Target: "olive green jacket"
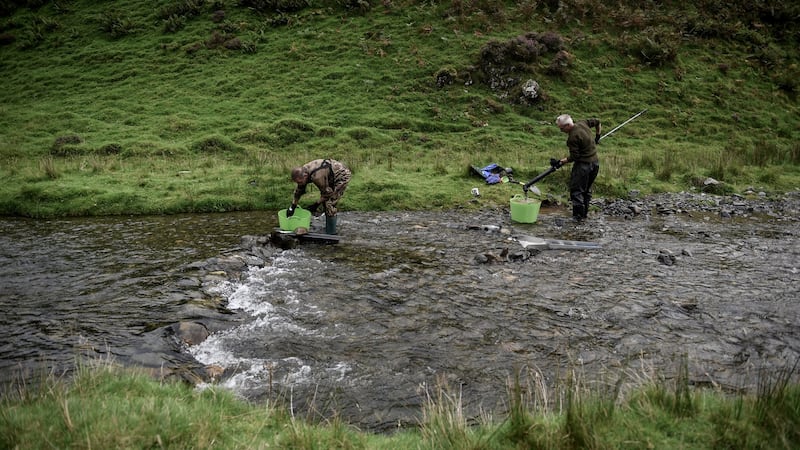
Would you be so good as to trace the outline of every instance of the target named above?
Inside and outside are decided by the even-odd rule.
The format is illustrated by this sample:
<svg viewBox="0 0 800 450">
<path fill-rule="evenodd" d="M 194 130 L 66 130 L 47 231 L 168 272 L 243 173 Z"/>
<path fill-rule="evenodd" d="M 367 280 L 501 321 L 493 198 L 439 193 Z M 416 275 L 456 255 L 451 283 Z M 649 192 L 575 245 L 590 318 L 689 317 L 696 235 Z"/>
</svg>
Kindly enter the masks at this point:
<svg viewBox="0 0 800 450">
<path fill-rule="evenodd" d="M 598 162 L 597 152 L 594 133 L 591 131 L 600 123 L 599 119 L 593 118 L 584 120 L 576 121 L 572 129 L 569 131 L 566 143 L 569 150 L 569 156 L 568 160 L 571 162 Z"/>
</svg>

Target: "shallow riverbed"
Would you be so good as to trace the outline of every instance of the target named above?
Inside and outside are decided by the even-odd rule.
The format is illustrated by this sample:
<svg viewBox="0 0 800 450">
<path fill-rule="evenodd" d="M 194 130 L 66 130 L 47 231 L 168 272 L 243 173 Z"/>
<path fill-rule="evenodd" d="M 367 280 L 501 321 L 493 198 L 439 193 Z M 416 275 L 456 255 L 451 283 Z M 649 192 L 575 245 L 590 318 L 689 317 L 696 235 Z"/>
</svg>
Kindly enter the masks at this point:
<svg viewBox="0 0 800 450">
<path fill-rule="evenodd" d="M 538 224 L 514 224 L 506 211 L 403 213 L 343 213 L 339 220 L 343 241 L 337 245 L 304 244 L 295 249 L 271 253 L 238 277 L 204 284 L 204 292 L 237 313 L 238 323 L 187 349 L 202 363 L 226 369 L 220 383 L 253 400 L 283 398 L 302 414 L 328 416 L 336 412 L 357 425 L 378 431 L 417 421 L 426 394 L 443 382 L 459 393 L 465 412 L 472 417 L 506 410 L 508 381 L 520 374 L 524 383 L 543 383 L 556 394 L 567 372 L 576 373 L 587 383 L 613 384 L 624 375 L 626 387 L 653 376 L 672 378 L 686 360 L 691 383 L 733 390 L 755 387 L 760 377 L 791 368 L 800 355 L 800 289 L 797 196 L 778 203 L 674 195 L 640 200 L 601 202 L 588 223 L 574 226 L 561 208 L 542 210 Z M 518 238 L 526 236 L 596 242 L 601 250 L 561 250 L 525 251 Z"/>
</svg>

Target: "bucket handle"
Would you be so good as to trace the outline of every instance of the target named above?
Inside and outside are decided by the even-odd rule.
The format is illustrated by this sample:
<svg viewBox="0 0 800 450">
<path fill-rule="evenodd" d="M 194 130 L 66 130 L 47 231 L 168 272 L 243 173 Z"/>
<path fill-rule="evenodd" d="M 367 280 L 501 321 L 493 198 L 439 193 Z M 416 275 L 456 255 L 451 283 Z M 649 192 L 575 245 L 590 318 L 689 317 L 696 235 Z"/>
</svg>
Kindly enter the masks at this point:
<svg viewBox="0 0 800 450">
<path fill-rule="evenodd" d="M 515 203 L 526 204 L 541 203 L 541 201 L 535 198 L 530 198 L 526 196 L 524 196 L 520 194 L 515 194 L 511 199 L 510 201 Z"/>
</svg>

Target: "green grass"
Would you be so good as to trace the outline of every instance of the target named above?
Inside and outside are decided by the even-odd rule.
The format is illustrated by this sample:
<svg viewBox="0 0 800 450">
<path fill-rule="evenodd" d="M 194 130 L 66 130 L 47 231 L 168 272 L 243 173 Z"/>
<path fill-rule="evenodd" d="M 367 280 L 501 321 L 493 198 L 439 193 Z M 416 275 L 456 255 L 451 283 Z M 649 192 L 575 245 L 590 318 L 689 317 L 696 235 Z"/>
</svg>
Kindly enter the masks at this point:
<svg viewBox="0 0 800 450">
<path fill-rule="evenodd" d="M 129 1 L 102 3 L 74 0 L 13 9 L 0 20 L 0 67 L 4 80 L 0 103 L 0 214 L 32 216 L 90 215 L 280 209 L 290 198 L 289 168 L 320 156 L 339 159 L 353 167 L 354 179 L 341 207 L 353 210 L 473 207 L 505 203 L 520 187 L 487 187 L 479 205 L 468 201 L 470 188 L 482 183 L 465 168 L 494 162 L 515 168 L 518 179 L 526 181 L 545 169 L 550 157 L 565 155 L 564 138 L 551 123 L 562 112 L 602 118 L 606 131 L 646 107 L 648 112 L 601 143 L 602 170 L 595 187 L 599 196 L 620 196 L 632 189 L 648 192 L 692 189 L 697 180 L 713 175 L 736 192 L 750 186 L 776 193 L 800 187 L 800 118 L 796 98 L 799 58 L 797 33 L 780 21 L 796 7 L 787 4 L 769 14 L 738 1 L 724 10 L 741 15 L 740 23 L 714 14 L 718 5 L 710 0 L 690 10 L 622 2 L 617 8 L 586 0 L 569 1 L 571 15 L 534 2 L 504 3 L 358 2 L 308 1 L 308 7 L 279 14 L 267 8 L 279 2 L 218 0 Z M 490 41 L 506 43 L 528 32 L 559 34 L 572 58 L 569 67 L 550 71 L 551 53 L 518 68 L 520 80 L 537 79 L 547 99 L 531 105 L 518 104 L 481 82 L 480 54 Z M 539 184 L 546 192 L 565 197 L 564 177 L 550 177 Z M 455 75 L 454 83 L 437 86 L 436 75 L 444 71 Z M 745 14 L 761 14 L 773 21 L 767 28 Z M 365 193 L 380 188 L 396 190 L 376 198 Z M 469 73 L 475 75 L 472 85 L 463 84 Z"/>
<path fill-rule="evenodd" d="M 425 399 L 418 426 L 383 434 L 363 432 L 334 416 L 314 422 L 290 413 L 283 404 L 250 404 L 215 386 L 198 390 L 180 381 L 158 381 L 142 371 L 121 368 L 106 359 L 80 364 L 70 380 L 53 376 L 44 377 L 38 387 L 20 386 L 5 393 L 0 402 L 0 445 L 4 448 L 30 449 L 37 448 L 234 448 L 461 449 L 516 449 L 520 448 L 589 449 L 693 448 L 792 449 L 800 439 L 800 386 L 790 382 L 792 371 L 765 377 L 757 393 L 747 394 L 691 387 L 685 375 L 669 381 L 642 374 L 629 392 L 620 392 L 621 382 L 607 387 L 586 385 L 571 372 L 553 386 L 546 386 L 542 374 L 521 372 L 509 384 L 508 413 L 491 412 L 476 420 L 463 415 L 461 392 L 447 383 L 444 377 L 421 393 Z"/>
</svg>

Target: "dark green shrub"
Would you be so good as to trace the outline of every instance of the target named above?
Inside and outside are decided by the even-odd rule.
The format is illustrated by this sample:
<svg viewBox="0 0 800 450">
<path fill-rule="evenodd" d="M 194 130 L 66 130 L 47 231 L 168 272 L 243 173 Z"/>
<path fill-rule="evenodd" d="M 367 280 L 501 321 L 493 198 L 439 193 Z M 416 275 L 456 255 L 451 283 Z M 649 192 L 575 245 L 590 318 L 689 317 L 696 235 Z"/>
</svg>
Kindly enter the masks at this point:
<svg viewBox="0 0 800 450">
<path fill-rule="evenodd" d="M 159 10 L 158 17 L 165 20 L 172 16 L 182 16 L 186 18 L 191 18 L 201 14 L 205 5 L 205 0 L 181 0 L 163 7 Z"/>
<path fill-rule="evenodd" d="M 797 42 L 800 30 L 797 24 L 797 18 L 800 17 L 800 5 L 796 2 L 775 2 L 760 1 L 756 2 L 747 2 L 746 11 L 751 12 L 757 20 L 767 24 L 769 32 L 778 38 L 789 42 L 793 41 Z"/>
<path fill-rule="evenodd" d="M 372 132 L 370 129 L 361 127 L 350 129 L 346 131 L 347 135 L 353 139 L 358 141 L 362 141 L 367 139 L 372 136 Z"/>
<path fill-rule="evenodd" d="M 434 75 L 435 83 L 437 87 L 441 88 L 445 86 L 452 85 L 456 79 L 457 75 L 456 70 L 450 67 L 446 67 L 438 70 Z"/>
<path fill-rule="evenodd" d="M 711 183 L 713 184 L 704 185 L 701 190 L 706 193 L 716 195 L 729 195 L 734 193 L 734 187 L 726 183 L 721 183 L 715 184 Z"/>
<path fill-rule="evenodd" d="M 37 10 L 46 4 L 50 0 L 0 0 L 0 17 L 11 16 L 17 10 L 23 8 L 27 8 L 31 10 Z"/>
<path fill-rule="evenodd" d="M 188 54 L 194 54 L 203 49 L 206 46 L 201 42 L 194 42 L 183 47 L 185 52 Z"/>
<path fill-rule="evenodd" d="M 72 1 L 70 0 L 60 1 L 56 0 L 52 2 L 52 7 L 54 11 L 58 14 L 66 14 L 72 11 Z"/>
<path fill-rule="evenodd" d="M 770 71 L 774 70 L 776 67 L 780 67 L 786 58 L 786 54 L 778 47 L 772 44 L 755 47 L 753 53 L 749 58 L 752 61 L 757 61 L 763 69 Z"/>
<path fill-rule="evenodd" d="M 216 153 L 235 152 L 239 151 L 239 147 L 234 144 L 233 142 L 226 138 L 221 136 L 210 136 L 197 142 L 192 145 L 192 150 L 202 153 Z"/>
<path fill-rule="evenodd" d="M 249 130 L 236 137 L 235 141 L 240 143 L 259 144 L 265 144 L 269 143 L 271 139 L 271 135 L 263 130 L 258 128 L 256 129 Z"/>
<path fill-rule="evenodd" d="M 322 127 L 317 131 L 316 135 L 319 137 L 332 137 L 336 136 L 337 133 L 335 128 L 331 127 Z"/>
<path fill-rule="evenodd" d="M 249 54 L 255 54 L 257 51 L 257 46 L 255 42 L 248 41 L 244 41 L 240 43 L 242 44 L 240 49 L 242 53 Z"/>
<path fill-rule="evenodd" d="M 572 65 L 574 58 L 571 54 L 564 50 L 560 50 L 554 57 L 546 70 L 547 74 L 563 78 L 568 74 L 569 70 Z"/>
<path fill-rule="evenodd" d="M 24 49 L 32 48 L 35 47 L 44 40 L 47 34 L 61 27 L 60 26 L 59 22 L 49 18 L 36 16 L 24 26 L 22 31 L 19 36 L 19 46 Z"/>
<path fill-rule="evenodd" d="M 505 105 L 490 98 L 485 99 L 485 105 L 487 109 L 491 112 L 496 114 L 500 114 L 505 112 Z"/>
<path fill-rule="evenodd" d="M 20 35 L 18 43 L 19 47 L 23 49 L 28 49 L 36 47 L 40 43 L 44 40 L 44 35 L 41 29 L 35 26 L 29 26 L 24 29 Z"/>
<path fill-rule="evenodd" d="M 309 132 L 313 133 L 314 129 L 314 126 L 306 122 L 301 120 L 288 118 L 280 120 L 273 125 L 274 130 L 277 131 L 281 129 L 292 129 L 301 131 L 305 132 Z"/>
<path fill-rule="evenodd" d="M 274 28 L 286 26 L 292 22 L 295 17 L 291 15 L 284 13 L 279 13 L 267 19 L 267 23 Z"/>
<path fill-rule="evenodd" d="M 495 40 L 490 40 L 481 48 L 479 56 L 481 68 L 482 67 L 505 64 L 507 58 L 505 45 L 499 41 Z"/>
<path fill-rule="evenodd" d="M 38 23 L 45 32 L 51 32 L 61 28 L 60 23 L 56 20 L 49 17 L 45 17 L 36 17 L 34 20 L 35 23 Z"/>
<path fill-rule="evenodd" d="M 10 45 L 16 41 L 16 37 L 15 35 L 10 33 L 4 32 L 5 33 L 0 33 L 0 46 Z"/>
<path fill-rule="evenodd" d="M 136 31 L 136 26 L 134 22 L 120 13 L 115 11 L 107 11 L 100 14 L 98 21 L 100 26 L 100 30 L 115 39 L 123 37 L 132 34 Z"/>
<path fill-rule="evenodd" d="M 229 50 L 242 50 L 244 46 L 240 39 L 238 37 L 234 37 L 227 40 L 223 43 L 223 47 Z"/>
<path fill-rule="evenodd" d="M 768 169 L 759 175 L 758 174 L 757 180 L 760 182 L 774 185 L 778 183 L 780 178 L 780 171 L 773 167 Z"/>
<path fill-rule="evenodd" d="M 311 0 L 240 0 L 239 5 L 262 13 L 283 12 L 295 12 L 311 6 Z"/>
<path fill-rule="evenodd" d="M 372 5 L 371 0 L 335 0 L 336 4 L 340 7 L 348 11 L 351 11 L 363 14 L 370 11 L 372 9 Z"/>
<path fill-rule="evenodd" d="M 548 52 L 557 52 L 565 48 L 564 40 L 562 36 L 554 31 L 548 31 L 537 35 L 537 40 L 543 45 L 544 45 Z"/>
<path fill-rule="evenodd" d="M 503 42 L 491 40 L 482 47 L 479 54 L 478 70 L 467 69 L 467 80 L 480 80 L 501 97 L 508 99 L 512 102 L 529 105 L 541 102 L 547 98 L 542 93 L 537 81 L 533 79 L 540 56 L 553 52 L 557 52 L 550 66 L 544 69 L 549 74 L 557 76 L 565 76 L 572 62 L 570 54 L 565 51 L 563 38 L 556 33 L 551 32 L 543 33 L 529 32 Z M 525 85 L 520 84 L 527 78 Z"/>
<path fill-rule="evenodd" d="M 224 10 L 215 10 L 212 14 L 211 20 L 215 23 L 220 23 L 224 21 L 225 19 L 226 14 Z"/>
<path fill-rule="evenodd" d="M 315 130 L 312 125 L 300 120 L 294 119 L 283 119 L 274 124 L 272 128 L 274 138 L 270 143 L 276 147 L 282 147 L 297 143 L 306 142 L 314 136 Z"/>
<path fill-rule="evenodd" d="M 476 1 L 464 0 L 453 0 L 446 14 L 464 24 L 468 24 L 480 28 L 489 29 L 505 23 L 508 19 L 508 13 L 506 5 L 502 0 L 480 0 Z M 530 5 L 528 5 L 528 13 L 530 13 Z"/>
<path fill-rule="evenodd" d="M 524 62 L 535 62 L 541 54 L 546 53 L 547 47 L 538 41 L 538 35 L 535 33 L 527 33 L 527 34 L 515 37 L 508 41 L 505 45 L 506 58 L 517 61 Z"/>
<path fill-rule="evenodd" d="M 795 165 L 800 164 L 800 143 L 795 142 L 791 144 L 790 149 L 789 147 L 788 152 L 787 159 L 788 157 L 788 162 Z"/>
<path fill-rule="evenodd" d="M 503 68 L 503 72 L 510 72 L 514 67 L 518 67 L 521 63 L 525 65 L 537 62 L 540 56 L 547 53 L 558 52 L 564 49 L 564 42 L 562 37 L 556 33 L 551 32 L 543 33 L 530 32 L 510 39 L 504 43 L 494 40 L 488 41 L 480 51 L 480 65 L 486 72 L 486 68 Z"/>
<path fill-rule="evenodd" d="M 215 30 L 209 38 L 205 41 L 205 46 L 210 49 L 217 48 L 224 45 L 230 38 L 226 35 Z"/>
<path fill-rule="evenodd" d="M 174 33 L 184 28 L 186 24 L 186 17 L 184 16 L 172 15 L 167 18 L 163 20 L 163 33 Z"/>
<path fill-rule="evenodd" d="M 242 31 L 246 27 L 242 27 L 241 23 L 237 23 L 225 20 L 221 22 L 217 25 L 216 29 L 223 33 L 230 34 L 234 34 Z"/>
<path fill-rule="evenodd" d="M 49 153 L 51 156 L 60 157 L 65 157 L 86 155 L 92 153 L 91 149 L 82 146 L 69 144 L 57 148 L 51 149 Z"/>
<path fill-rule="evenodd" d="M 798 90 L 798 83 L 800 83 L 800 72 L 796 65 L 789 68 L 780 69 L 775 73 L 773 74 L 772 79 L 779 89 L 789 94 L 796 94 Z"/>
<path fill-rule="evenodd" d="M 660 27 L 650 27 L 638 33 L 636 36 L 629 39 L 630 45 L 627 50 L 629 55 L 639 58 L 642 63 L 657 67 L 661 67 L 675 62 L 680 44 L 680 36 L 671 29 Z"/>
<path fill-rule="evenodd" d="M 51 147 L 51 155 L 68 145 L 76 145 L 82 143 L 83 139 L 77 135 L 66 135 L 57 137 Z"/>
<path fill-rule="evenodd" d="M 121 153 L 122 149 L 121 145 L 114 143 L 110 143 L 103 146 L 99 149 L 97 153 L 104 155 L 115 155 Z"/>
</svg>

